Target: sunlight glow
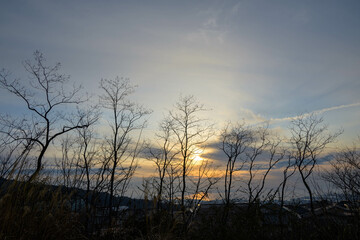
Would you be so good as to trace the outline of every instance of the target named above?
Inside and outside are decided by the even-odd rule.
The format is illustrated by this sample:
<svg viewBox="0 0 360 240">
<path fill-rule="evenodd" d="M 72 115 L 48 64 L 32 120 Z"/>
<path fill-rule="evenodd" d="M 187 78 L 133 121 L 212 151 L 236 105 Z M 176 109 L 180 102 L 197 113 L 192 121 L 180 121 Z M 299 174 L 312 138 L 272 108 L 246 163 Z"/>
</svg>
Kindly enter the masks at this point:
<svg viewBox="0 0 360 240">
<path fill-rule="evenodd" d="M 199 164 L 204 160 L 201 156 L 202 153 L 203 155 L 204 150 L 200 149 L 201 148 L 197 148 L 193 151 L 193 155 L 192 160 L 196 166 L 197 165 Z"/>
</svg>

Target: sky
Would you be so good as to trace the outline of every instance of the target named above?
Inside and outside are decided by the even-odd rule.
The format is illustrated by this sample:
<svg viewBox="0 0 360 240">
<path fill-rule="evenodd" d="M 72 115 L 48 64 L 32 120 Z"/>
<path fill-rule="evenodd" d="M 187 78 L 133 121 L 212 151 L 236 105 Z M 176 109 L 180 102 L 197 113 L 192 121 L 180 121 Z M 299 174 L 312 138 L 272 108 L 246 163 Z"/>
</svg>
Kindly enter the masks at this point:
<svg viewBox="0 0 360 240">
<path fill-rule="evenodd" d="M 343 129 L 344 133 L 340 137 L 340 143 L 350 144 L 360 133 L 360 1 L 339 1 L 276 1 L 259 0 L 249 1 L 105 1 L 79 0 L 75 1 L 3 0 L 0 5 L 0 67 L 10 70 L 16 78 L 27 79 L 21 61 L 31 58 L 34 50 L 41 50 L 49 63 L 62 62 L 62 72 L 71 75 L 71 80 L 84 86 L 86 91 L 97 94 L 99 90 L 99 82 L 101 78 L 113 79 L 117 76 L 130 78 L 132 83 L 138 85 L 133 99 L 153 110 L 147 131 L 156 130 L 158 123 L 181 95 L 193 94 L 210 109 L 208 118 L 219 124 L 229 121 L 243 120 L 253 123 L 269 120 L 273 128 L 287 129 L 290 118 L 309 112 L 321 113 L 330 130 Z M 21 104 L 2 90 L 0 96 L 0 111 L 9 113 L 21 111 Z"/>
</svg>

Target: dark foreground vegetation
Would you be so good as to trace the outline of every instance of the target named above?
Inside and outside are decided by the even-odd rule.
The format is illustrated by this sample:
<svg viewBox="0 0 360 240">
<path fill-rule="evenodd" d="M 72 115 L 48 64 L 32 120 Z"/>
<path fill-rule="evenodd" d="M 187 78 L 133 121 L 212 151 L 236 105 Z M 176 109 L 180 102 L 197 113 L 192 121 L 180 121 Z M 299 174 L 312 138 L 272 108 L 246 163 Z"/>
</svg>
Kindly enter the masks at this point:
<svg viewBox="0 0 360 240">
<path fill-rule="evenodd" d="M 144 139 L 143 134 L 150 110 L 134 102 L 130 97 L 135 89 L 128 79 L 101 80 L 99 86 L 101 92 L 98 97 L 90 97 L 85 94 L 81 95 L 81 87 L 69 84 L 69 76 L 59 73 L 60 65 L 48 66 L 41 52 L 35 52 L 33 61 L 25 61 L 24 66 L 29 75 L 28 82 L 13 78 L 7 70 L 0 71 L 0 87 L 24 102 L 25 112 L 21 116 L 0 114 L 0 239 L 359 239 L 360 155 L 358 146 L 339 148 L 330 154 L 326 147 L 335 143 L 341 132 L 330 132 L 323 119 L 315 114 L 304 114 L 293 118 L 288 129 L 288 137 L 280 136 L 266 123 L 251 125 L 244 122 L 229 122 L 221 129 L 217 129 L 204 115 L 208 110 L 191 95 L 181 97 L 160 123 L 158 131 L 151 137 Z M 135 187 L 142 199 L 127 198 L 130 182 L 141 164 L 141 160 L 154 165 L 153 176 L 144 179 L 142 185 Z M 296 177 L 297 185 L 303 186 L 308 198 L 307 202 L 289 202 L 289 182 Z M 269 177 L 276 170 L 278 175 L 278 186 L 268 185 Z M 321 162 L 327 162 L 327 170 L 314 174 Z M 313 179 L 321 179 L 330 186 L 326 191 Z M 205 202 L 211 194 L 216 194 L 217 202 Z M 324 197 L 325 193 L 337 194 L 338 199 Z M 214 153 L 205 153 L 207 146 Z"/>
<path fill-rule="evenodd" d="M 86 196 L 84 190 L 47 185 L 43 183 L 31 183 L 13 180 L 9 181 L 2 179 L 1 184 L 0 211 L 0 239 L 7 239 L 358 239 L 360 233 L 359 202 L 342 201 L 338 202 L 322 201 L 314 202 L 315 214 L 312 214 L 309 203 L 297 203 L 287 204 L 282 207 L 277 203 L 234 203 L 229 206 L 222 203 L 205 202 L 193 213 L 194 208 L 187 208 L 184 215 L 190 219 L 185 224 L 180 206 L 171 206 L 164 202 L 159 210 L 155 201 L 124 198 L 115 200 L 117 207 L 113 208 L 113 214 L 110 225 L 108 217 L 109 211 L 105 203 L 108 194 L 97 194 L 92 204 L 84 205 L 85 199 L 93 196 Z M 225 212 L 229 213 L 225 219 Z"/>
</svg>

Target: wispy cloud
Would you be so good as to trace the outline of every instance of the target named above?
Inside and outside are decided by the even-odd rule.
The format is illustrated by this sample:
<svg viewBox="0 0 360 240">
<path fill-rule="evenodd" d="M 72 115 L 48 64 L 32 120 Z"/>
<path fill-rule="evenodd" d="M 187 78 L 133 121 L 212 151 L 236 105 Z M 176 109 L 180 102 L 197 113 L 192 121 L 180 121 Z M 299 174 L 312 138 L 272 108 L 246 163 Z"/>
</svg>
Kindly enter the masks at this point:
<svg viewBox="0 0 360 240">
<path fill-rule="evenodd" d="M 237 2 L 231 9 L 231 14 L 235 15 L 238 14 L 239 11 L 242 3 L 241 2 Z"/>
<path fill-rule="evenodd" d="M 243 118 L 243 119 L 252 124 L 255 123 L 263 122 L 267 121 L 267 119 L 261 115 L 256 113 L 249 109 L 245 108 L 240 108 L 239 113 Z"/>
<path fill-rule="evenodd" d="M 331 107 L 313 111 L 308 113 L 303 114 L 291 117 L 277 118 L 271 118 L 270 121 L 273 122 L 278 122 L 289 121 L 300 118 L 309 116 L 309 115 L 313 114 L 317 115 L 318 114 L 322 114 L 326 112 L 333 111 L 341 109 L 360 106 L 360 102 L 356 102 L 356 103 L 349 104 L 336 106 Z"/>
<path fill-rule="evenodd" d="M 220 45 L 224 43 L 226 37 L 227 31 L 222 22 L 219 22 L 219 17 L 224 14 L 224 10 L 221 8 L 218 9 L 205 11 L 200 11 L 198 14 L 202 16 L 202 21 L 198 22 L 198 25 L 197 29 L 193 29 L 192 31 L 188 33 L 186 37 L 188 41 L 197 42 L 201 42 L 207 44 L 211 44 L 215 43 Z"/>
</svg>

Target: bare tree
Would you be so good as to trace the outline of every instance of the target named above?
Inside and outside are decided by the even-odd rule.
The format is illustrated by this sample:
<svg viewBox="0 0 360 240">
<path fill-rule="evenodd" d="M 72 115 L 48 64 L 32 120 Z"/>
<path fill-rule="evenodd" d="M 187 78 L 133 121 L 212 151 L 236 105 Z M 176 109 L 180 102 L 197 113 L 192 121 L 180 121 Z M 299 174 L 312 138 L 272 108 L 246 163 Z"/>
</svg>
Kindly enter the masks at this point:
<svg viewBox="0 0 360 240">
<path fill-rule="evenodd" d="M 82 188 L 86 188 L 85 201 L 85 208 L 86 212 L 85 221 L 85 227 L 89 230 L 94 221 L 93 215 L 97 210 L 93 208 L 98 197 L 98 193 L 101 191 L 104 186 L 103 185 L 106 181 L 106 172 L 108 168 L 109 159 L 102 158 L 100 150 L 103 148 L 99 143 L 99 139 L 96 138 L 96 134 L 94 130 L 94 125 L 86 128 L 78 129 L 76 139 L 77 145 L 76 143 L 77 152 L 80 160 L 77 167 L 81 169 L 81 182 Z"/>
<path fill-rule="evenodd" d="M 4 89 L 23 100 L 31 115 L 19 120 L 9 119 L 2 117 L 0 124 L 6 127 L 8 130 L 1 133 L 7 134 L 14 142 L 19 141 L 26 141 L 34 144 L 38 150 L 36 169 L 30 178 L 31 182 L 39 173 L 43 165 L 43 158 L 51 143 L 60 136 L 73 130 L 86 127 L 95 122 L 97 118 L 93 118 L 88 115 L 76 115 L 69 117 L 68 107 L 72 105 L 77 105 L 84 102 L 86 98 L 78 96 L 82 87 L 68 87 L 69 76 L 59 73 L 60 66 L 59 62 L 53 66 L 46 66 L 44 57 L 38 50 L 34 54 L 34 62 L 28 61 L 23 62 L 26 70 L 30 75 L 28 85 L 24 85 L 19 79 L 10 80 L 9 72 L 3 69 L 0 73 L 0 86 Z M 64 107 L 67 107 L 66 111 Z"/>
<path fill-rule="evenodd" d="M 287 161 L 285 166 L 283 169 L 283 179 L 278 188 L 279 190 L 280 205 L 279 212 L 279 219 L 281 236 L 283 237 L 284 226 L 283 221 L 283 210 L 285 198 L 285 192 L 287 184 L 288 181 L 290 177 L 294 175 L 296 171 L 296 166 L 294 161 L 293 160 L 291 155 L 288 155 L 287 157 Z"/>
<path fill-rule="evenodd" d="M 325 172 L 322 176 L 325 180 L 329 182 L 339 190 L 340 190 L 347 200 L 354 202 L 359 201 L 360 197 L 360 151 L 358 146 L 355 143 L 352 147 L 348 147 L 335 155 L 333 160 L 331 163 L 331 169 Z"/>
<path fill-rule="evenodd" d="M 0 149 L 0 177 L 3 178 L 7 176 L 8 176 L 9 172 L 11 171 L 13 163 L 12 159 L 16 152 L 17 146 L 18 144 L 14 146 L 1 146 Z"/>
<path fill-rule="evenodd" d="M 220 179 L 220 177 L 217 177 L 214 170 L 211 165 L 212 163 L 208 160 L 203 159 L 199 165 L 195 166 L 193 171 L 195 174 L 189 179 L 195 187 L 193 192 L 192 197 L 189 202 L 189 206 L 192 206 L 192 213 L 188 217 L 186 222 L 186 226 L 188 226 L 197 212 L 200 206 L 202 201 L 209 198 L 209 193 L 212 188 Z"/>
<path fill-rule="evenodd" d="M 181 187 L 180 185 L 181 171 L 180 167 L 181 167 L 177 162 L 173 161 L 172 161 L 167 168 L 166 172 L 168 177 L 166 180 L 167 180 L 167 184 L 165 184 L 165 189 L 167 193 L 169 204 L 170 202 L 170 210 L 172 217 L 174 212 L 174 207 L 177 193 L 180 192 Z"/>
<path fill-rule="evenodd" d="M 222 130 L 220 137 L 222 143 L 220 149 L 223 151 L 227 158 L 227 162 L 226 167 L 224 181 L 224 194 L 223 198 L 225 202 L 225 208 L 223 216 L 223 219 L 226 223 L 227 219 L 230 205 L 231 201 L 231 196 L 233 181 L 233 176 L 236 171 L 240 171 L 243 167 L 245 163 L 245 159 L 240 159 L 241 155 L 244 153 L 247 148 L 249 143 L 252 139 L 252 134 L 251 130 L 243 124 L 238 123 L 234 125 L 229 124 Z"/>
<path fill-rule="evenodd" d="M 1 143 L 0 144 L 0 177 L 5 178 L 17 178 L 24 174 L 22 170 L 30 165 L 24 160 L 27 159 L 31 149 L 32 149 L 34 143 L 30 141 L 17 141 L 15 142 L 5 134 L 0 134 Z"/>
<path fill-rule="evenodd" d="M 271 138 L 269 130 L 267 125 L 256 128 L 252 132 L 252 139 L 245 154 L 246 156 L 246 166 L 248 167 L 248 171 L 249 177 L 246 184 L 247 186 L 248 201 L 249 207 L 254 203 L 259 201 L 262 194 L 264 193 L 266 180 L 269 173 L 275 166 L 278 163 L 283 159 L 285 155 L 285 151 L 280 148 L 281 140 L 278 138 Z M 274 197 L 276 193 L 272 192 L 274 189 L 270 189 L 265 196 L 265 199 L 270 199 Z M 258 178 L 257 175 L 261 169 L 262 174 Z M 259 159 L 266 163 L 257 163 Z M 256 182 L 257 177 L 258 179 Z"/>
<path fill-rule="evenodd" d="M 80 168 L 81 160 L 82 162 L 81 156 L 81 152 L 78 151 L 78 147 L 76 146 L 77 140 L 68 135 L 66 135 L 61 141 L 61 158 L 56 158 L 55 161 L 57 168 L 61 173 L 57 175 L 60 178 L 59 183 L 64 186 L 70 188 L 80 188 L 82 184 L 82 179 L 84 175 L 84 169 Z"/>
<path fill-rule="evenodd" d="M 148 146 L 148 159 L 154 162 L 158 175 L 154 182 L 157 186 L 153 186 L 157 189 L 157 196 L 156 194 L 157 204 L 157 208 L 160 209 L 161 205 L 162 197 L 164 189 L 166 184 L 174 184 L 174 181 L 167 176 L 169 172 L 169 168 L 172 164 L 174 159 L 175 159 L 179 152 L 176 148 L 176 143 L 173 138 L 173 132 L 171 131 L 172 127 L 172 122 L 168 119 L 164 119 L 160 124 L 160 131 L 156 135 L 159 141 L 157 146 Z M 174 186 L 168 186 L 168 189 L 174 189 Z M 169 204 L 172 204 L 171 199 Z M 172 192 L 171 190 L 170 190 L 170 196 Z"/>
<path fill-rule="evenodd" d="M 94 174 L 94 168 L 97 166 L 100 170 L 102 167 L 102 163 L 99 161 L 100 157 L 98 153 L 99 147 L 96 140 L 95 136 L 94 129 L 90 127 L 78 129 L 78 134 L 76 139 L 79 157 L 82 160 L 78 162 L 78 167 L 83 170 L 82 182 L 85 187 L 87 195 L 89 194 L 92 189 L 96 188 L 97 184 L 93 184 L 94 177 L 99 177 Z"/>
<path fill-rule="evenodd" d="M 212 125 L 207 124 L 206 120 L 199 117 L 200 112 L 206 111 L 203 105 L 198 103 L 194 96 L 188 96 L 184 97 L 180 97 L 179 101 L 175 105 L 174 110 L 169 112 L 169 117 L 172 122 L 172 130 L 176 137 L 178 146 L 180 152 L 181 164 L 180 162 L 181 170 L 181 203 L 184 222 L 185 220 L 185 195 L 188 191 L 187 180 L 188 176 L 194 165 L 194 158 L 198 149 L 210 138 L 211 134 Z"/>
<path fill-rule="evenodd" d="M 134 173 L 137 166 L 136 158 L 140 151 L 140 138 L 142 130 L 147 122 L 143 120 L 146 115 L 150 114 L 151 111 L 129 100 L 129 95 L 134 92 L 134 86 L 131 85 L 128 79 L 118 78 L 118 77 L 114 80 L 109 80 L 105 79 L 101 80 L 100 87 L 103 91 L 103 95 L 100 96 L 101 104 L 104 108 L 109 110 L 112 115 L 111 120 L 108 121 L 111 129 L 111 136 L 106 140 L 107 144 L 105 159 L 110 159 L 110 173 L 109 190 L 110 194 L 109 205 L 109 216 L 110 220 L 109 224 L 111 225 L 113 201 L 115 191 L 119 190 L 122 196 L 126 190 L 130 180 Z M 136 130 L 139 130 L 138 137 L 134 139 Z"/>
<path fill-rule="evenodd" d="M 301 179 L 309 195 L 310 201 L 310 205 L 312 214 L 314 214 L 313 195 L 311 187 L 308 182 L 308 179 L 311 175 L 315 167 L 318 162 L 319 155 L 323 152 L 327 145 L 334 141 L 341 133 L 340 131 L 333 134 L 328 132 L 328 126 L 323 124 L 323 119 L 318 117 L 313 114 L 308 115 L 303 115 L 293 120 L 290 129 L 292 136 L 290 140 L 294 150 L 292 155 L 295 160 L 296 165 L 301 177 Z"/>
</svg>

